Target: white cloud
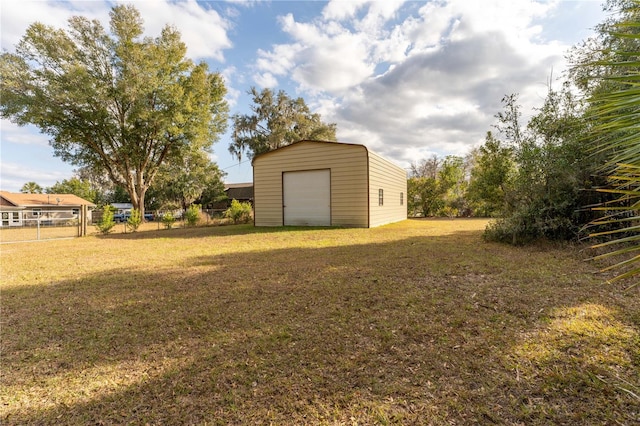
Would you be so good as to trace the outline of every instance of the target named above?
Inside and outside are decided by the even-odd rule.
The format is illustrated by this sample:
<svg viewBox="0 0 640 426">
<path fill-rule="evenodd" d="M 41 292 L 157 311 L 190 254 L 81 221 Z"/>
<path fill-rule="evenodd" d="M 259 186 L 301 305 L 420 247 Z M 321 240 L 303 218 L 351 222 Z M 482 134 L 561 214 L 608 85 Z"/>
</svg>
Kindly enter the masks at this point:
<svg viewBox="0 0 640 426">
<path fill-rule="evenodd" d="M 0 189 L 17 192 L 25 182 L 34 181 L 44 187 L 51 186 L 57 181 L 71 177 L 74 168 L 53 157 L 53 151 L 48 142 L 48 136 L 43 134 L 34 126 L 30 125 L 21 127 L 3 118 L 0 122 Z"/>
<path fill-rule="evenodd" d="M 325 7 L 323 11 L 323 17 L 327 20 L 341 20 L 353 17 L 356 13 L 368 3 L 370 3 L 370 0 L 331 0 Z"/>
<path fill-rule="evenodd" d="M 419 51 L 439 45 L 442 41 L 448 37 L 448 33 L 459 24 L 459 14 L 453 11 L 451 7 L 445 3 L 439 2 L 428 2 L 419 10 L 416 16 L 411 16 L 399 25 L 399 29 L 406 38 L 405 42 L 411 44 L 413 50 Z"/>
<path fill-rule="evenodd" d="M 38 131 L 38 129 L 33 126 L 20 126 L 6 119 L 0 119 L 1 139 L 2 144 L 6 147 L 8 143 L 20 145 L 31 145 L 44 147 L 48 147 L 48 137 Z"/>
<path fill-rule="evenodd" d="M 63 171 L 44 171 L 39 168 L 26 167 L 22 164 L 1 161 L 0 166 L 2 171 L 0 177 L 0 189 L 12 192 L 18 192 L 25 183 L 33 181 L 39 184 L 44 188 L 53 186 L 56 182 L 71 178 L 71 173 Z"/>
<path fill-rule="evenodd" d="M 239 6 L 248 7 L 253 7 L 258 5 L 261 3 L 267 3 L 271 1 L 272 0 L 224 0 L 228 3 L 234 4 Z"/>
<path fill-rule="evenodd" d="M 374 66 L 368 59 L 368 49 L 367 42 L 363 38 L 345 31 L 344 33 L 306 49 L 302 49 L 295 57 L 299 64 L 292 69 L 291 77 L 302 86 L 314 90 L 339 91 L 354 86 L 373 74 Z"/>
<path fill-rule="evenodd" d="M 368 11 L 361 20 L 354 20 L 354 26 L 358 32 L 362 32 L 370 34 L 374 34 L 380 39 L 384 38 L 385 34 L 384 27 L 387 21 L 394 17 L 399 8 L 401 7 L 405 0 L 388 0 L 384 1 L 375 1 L 371 2 Z"/>
<path fill-rule="evenodd" d="M 195 59 L 212 58 L 220 62 L 224 61 L 224 50 L 232 47 L 232 44 L 226 33 L 232 25 L 213 9 L 207 9 L 203 7 L 194 0 L 187 0 L 178 2 L 156 1 L 142 1 L 132 3 L 140 12 L 143 18 L 147 35 L 157 36 L 165 25 L 173 25 L 180 31 L 182 40 L 188 47 L 188 56 Z"/>
<path fill-rule="evenodd" d="M 2 49 L 12 51 L 14 47 L 22 37 L 30 24 L 36 21 L 59 28 L 67 26 L 67 21 L 70 16 L 81 14 L 90 19 L 104 20 L 99 18 L 108 17 L 108 6 L 103 2 L 74 2 L 69 4 L 45 1 L 26 1 L 16 2 L 2 1 L 0 5 L 1 10 L 0 17 L 0 25 Z M 73 5 L 74 12 L 69 11 L 69 5 Z"/>
<path fill-rule="evenodd" d="M 501 99 L 505 94 L 518 93 L 525 113 L 541 103 L 545 93 L 544 84 L 552 70 L 557 77 L 566 66 L 563 55 L 569 45 L 559 40 L 543 40 L 544 22 L 556 9 L 558 2 L 491 0 L 478 2 L 452 0 L 420 2 L 333 1 L 324 8 L 322 16 L 306 22 L 297 22 L 291 13 L 280 19 L 282 30 L 290 36 L 291 43 L 273 46 L 270 51 L 261 51 L 256 66 L 261 71 L 274 70 L 280 78 L 292 78 L 313 102 L 317 95 L 324 120 L 338 123 L 339 140 L 365 143 L 381 153 L 406 161 L 415 158 L 416 153 L 463 154 L 481 141 L 494 120 L 494 115 L 501 110 Z M 336 101 L 325 101 L 332 96 Z"/>
<path fill-rule="evenodd" d="M 222 70 L 221 74 L 224 80 L 227 93 L 225 98 L 230 108 L 234 108 L 237 104 L 238 100 L 240 96 L 240 91 L 234 88 L 233 83 L 235 77 L 241 75 L 235 66 L 229 66 Z"/>
<path fill-rule="evenodd" d="M 278 85 L 278 81 L 276 77 L 272 74 L 268 72 L 260 73 L 254 74 L 253 79 L 258 86 L 262 88 L 273 88 Z"/>
<path fill-rule="evenodd" d="M 140 12 L 144 23 L 146 36 L 157 37 L 165 24 L 174 25 L 181 33 L 182 40 L 188 47 L 187 55 L 193 59 L 213 58 L 218 61 L 224 61 L 224 50 L 233 47 L 226 33 L 231 27 L 231 23 L 222 17 L 213 9 L 207 9 L 193 0 L 174 2 L 165 0 L 149 1 L 118 1 L 114 3 L 105 1 L 81 1 L 65 2 L 24 0 L 2 2 L 1 18 L 2 48 L 11 52 L 30 24 L 37 21 L 58 28 L 67 28 L 67 21 L 70 16 L 79 15 L 100 21 L 107 31 L 109 27 L 109 12 L 113 4 L 133 4 Z"/>
<path fill-rule="evenodd" d="M 286 75 L 291 69 L 295 67 L 297 56 L 302 49 L 303 51 L 303 45 L 295 43 L 297 44 L 275 45 L 271 51 L 267 51 L 259 49 L 257 53 L 256 68 L 261 71 L 265 71 L 277 75 Z"/>
<path fill-rule="evenodd" d="M 533 19 L 545 16 L 557 6 L 557 1 L 538 2 L 529 0 L 521 1 L 491 0 L 484 0 L 480 2 L 471 2 L 463 0 L 450 0 L 445 7 L 449 10 L 451 15 L 461 17 L 461 21 L 467 24 L 464 31 L 459 31 L 461 37 L 467 37 L 479 33 L 498 30 L 506 34 L 513 41 L 529 40 L 540 31 L 540 27 L 532 24 Z"/>
</svg>

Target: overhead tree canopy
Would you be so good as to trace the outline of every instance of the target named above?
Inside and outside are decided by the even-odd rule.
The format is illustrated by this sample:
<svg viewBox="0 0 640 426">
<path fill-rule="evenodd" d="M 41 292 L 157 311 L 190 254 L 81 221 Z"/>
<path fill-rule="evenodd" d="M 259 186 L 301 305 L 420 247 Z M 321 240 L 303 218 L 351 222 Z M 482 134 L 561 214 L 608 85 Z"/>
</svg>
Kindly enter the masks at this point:
<svg viewBox="0 0 640 426">
<path fill-rule="evenodd" d="M 217 73 L 210 73 L 205 63 L 195 64 L 185 57 L 186 48 L 175 28 L 166 26 L 157 38 L 143 37 L 143 22 L 139 13 L 133 6 L 120 5 L 111 9 L 110 34 L 97 22 L 78 16 L 70 18 L 68 31 L 34 23 L 29 27 L 13 53 L 3 53 L 0 57 L 0 115 L 21 125 L 32 124 L 49 136 L 55 155 L 72 164 L 105 170 L 114 183 L 127 189 L 134 207 L 143 210 L 145 194 L 162 164 L 180 160 L 189 152 L 209 149 L 226 127 L 228 108 L 224 99 L 225 89 L 222 77 Z"/>
<path fill-rule="evenodd" d="M 224 193 L 223 173 L 210 159 L 206 153 L 195 152 L 190 155 L 185 155 L 180 163 L 176 161 L 162 166 L 154 183 L 149 192 L 148 205 L 158 209 L 173 205 L 186 210 L 191 204 L 200 199 L 205 193 L 212 194 L 216 192 L 219 196 Z"/>
<path fill-rule="evenodd" d="M 336 141 L 336 125 L 322 122 L 320 114 L 312 113 L 302 98 L 291 99 L 282 89 L 277 94 L 268 88 L 258 92 L 256 88 L 252 88 L 248 93 L 253 96 L 252 115 L 233 115 L 233 141 L 229 147 L 230 153 L 240 160 L 245 152 L 250 157 L 282 147 L 300 140 L 315 140 Z"/>
</svg>

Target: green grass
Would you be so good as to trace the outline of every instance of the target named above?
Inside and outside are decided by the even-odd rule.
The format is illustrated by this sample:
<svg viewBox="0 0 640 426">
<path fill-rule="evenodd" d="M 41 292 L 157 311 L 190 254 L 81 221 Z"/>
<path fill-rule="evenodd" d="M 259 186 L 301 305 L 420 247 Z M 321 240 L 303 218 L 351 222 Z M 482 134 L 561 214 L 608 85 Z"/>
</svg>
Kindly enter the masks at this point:
<svg viewBox="0 0 640 426">
<path fill-rule="evenodd" d="M 253 228 L 249 225 L 165 230 L 67 240 L 2 245 L 2 348 L 0 392 L 0 422 L 4 425 L 41 424 L 499 424 L 631 424 L 640 421 L 640 291 L 604 284 L 595 264 L 582 261 L 587 255 L 572 247 L 542 246 L 515 248 L 481 241 L 485 220 L 412 220 L 374 229 Z"/>
</svg>

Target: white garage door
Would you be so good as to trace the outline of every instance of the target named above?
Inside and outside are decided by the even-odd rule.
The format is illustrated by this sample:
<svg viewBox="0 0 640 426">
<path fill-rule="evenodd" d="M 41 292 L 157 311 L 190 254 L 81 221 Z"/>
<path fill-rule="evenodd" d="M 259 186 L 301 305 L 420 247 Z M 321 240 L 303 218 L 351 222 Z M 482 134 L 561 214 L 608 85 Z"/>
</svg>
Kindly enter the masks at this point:
<svg viewBox="0 0 640 426">
<path fill-rule="evenodd" d="M 320 170 L 293 172 L 285 172 L 283 175 L 283 197 L 284 225 L 293 226 L 329 226 L 331 222 L 330 189 L 330 170 Z"/>
</svg>

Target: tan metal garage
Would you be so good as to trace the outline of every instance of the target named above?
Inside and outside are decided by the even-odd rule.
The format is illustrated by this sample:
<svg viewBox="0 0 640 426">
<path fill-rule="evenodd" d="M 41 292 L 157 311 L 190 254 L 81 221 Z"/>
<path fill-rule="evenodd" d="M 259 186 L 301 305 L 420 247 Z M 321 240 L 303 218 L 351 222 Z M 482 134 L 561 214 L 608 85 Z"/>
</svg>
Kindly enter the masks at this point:
<svg viewBox="0 0 640 426">
<path fill-rule="evenodd" d="M 406 198 L 407 179 L 405 170 L 367 149 L 364 145 L 319 141 L 301 141 L 293 144 L 255 157 L 253 161 L 254 183 L 254 220 L 256 226 L 330 226 L 373 227 L 407 219 Z"/>
</svg>

